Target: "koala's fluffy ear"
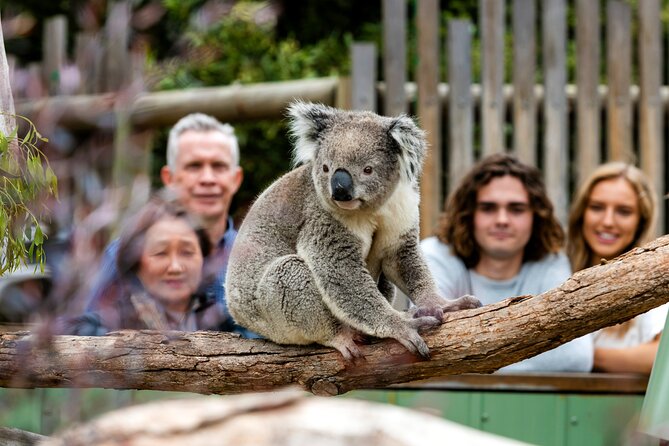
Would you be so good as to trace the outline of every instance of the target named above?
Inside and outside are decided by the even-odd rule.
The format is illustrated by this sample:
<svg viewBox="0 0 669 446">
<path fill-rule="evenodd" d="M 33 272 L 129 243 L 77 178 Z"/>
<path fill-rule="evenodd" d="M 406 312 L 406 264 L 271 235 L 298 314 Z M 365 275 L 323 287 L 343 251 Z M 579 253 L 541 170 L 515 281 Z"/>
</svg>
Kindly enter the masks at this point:
<svg viewBox="0 0 669 446">
<path fill-rule="evenodd" d="M 293 158 L 294 165 L 298 165 L 310 161 L 314 158 L 317 147 L 317 136 L 328 126 L 337 111 L 330 107 L 320 104 L 307 103 L 300 101 L 295 101 L 288 106 L 288 115 L 290 119 L 290 133 L 295 139 Z"/>
<path fill-rule="evenodd" d="M 407 181 L 417 183 L 421 173 L 423 163 L 427 150 L 427 143 L 425 137 L 425 133 L 414 123 L 412 119 L 405 115 L 402 115 L 393 119 L 389 128 L 388 133 L 398 144 L 400 151 L 400 155 L 399 159 L 402 178 Z"/>
</svg>

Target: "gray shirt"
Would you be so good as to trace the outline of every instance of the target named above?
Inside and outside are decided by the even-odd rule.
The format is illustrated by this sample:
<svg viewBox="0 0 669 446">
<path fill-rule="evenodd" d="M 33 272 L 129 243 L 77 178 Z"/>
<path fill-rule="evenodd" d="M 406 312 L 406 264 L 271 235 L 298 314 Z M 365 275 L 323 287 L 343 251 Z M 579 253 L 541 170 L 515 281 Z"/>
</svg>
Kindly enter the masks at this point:
<svg viewBox="0 0 669 446">
<path fill-rule="evenodd" d="M 571 276 L 571 268 L 567 258 L 563 253 L 546 255 L 542 260 L 524 262 L 519 273 L 513 278 L 506 280 L 493 280 L 481 275 L 466 267 L 461 259 L 451 253 L 449 246 L 441 242 L 434 236 L 421 241 L 421 248 L 429 268 L 442 295 L 447 298 L 457 298 L 466 294 L 474 294 L 484 305 L 498 302 L 507 298 L 522 295 L 536 295 L 557 287 Z M 554 349 L 499 369 L 504 372 L 521 372 L 532 371 L 555 372 L 588 372 L 592 370 L 594 352 L 592 334 L 571 341 Z"/>
</svg>

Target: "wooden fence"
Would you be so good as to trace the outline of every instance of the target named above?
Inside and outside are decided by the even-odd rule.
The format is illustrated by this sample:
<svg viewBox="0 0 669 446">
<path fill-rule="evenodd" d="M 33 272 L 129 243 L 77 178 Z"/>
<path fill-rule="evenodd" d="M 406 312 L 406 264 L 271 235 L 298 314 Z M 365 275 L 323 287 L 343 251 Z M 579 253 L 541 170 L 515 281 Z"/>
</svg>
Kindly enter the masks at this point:
<svg viewBox="0 0 669 446">
<path fill-rule="evenodd" d="M 32 82 L 26 80 L 15 94 L 18 114 L 38 118 L 46 116 L 55 123 L 40 127 L 48 137 L 50 126 L 59 125 L 75 129 L 107 129 L 114 137 L 107 143 L 117 168 L 110 181 L 125 185 L 137 176 L 147 176 L 149 137 L 140 131 L 170 124 L 187 112 L 203 111 L 228 121 L 281 118 L 286 104 L 296 97 L 344 107 L 375 110 L 391 116 L 406 112 L 416 115 L 428 135 L 431 148 L 422 183 L 422 234 L 430 234 L 441 211 L 444 197 L 472 164 L 481 156 L 504 150 L 512 151 L 525 161 L 541 168 L 561 221 L 565 221 L 571 197 L 580 180 L 602 162 L 615 159 L 637 163 L 650 177 L 661 203 L 657 234 L 666 232 L 667 157 L 664 126 L 669 90 L 663 77 L 663 35 L 659 0 L 639 0 L 636 7 L 621 1 L 569 0 L 479 0 L 477 20 L 448 19 L 446 41 L 441 41 L 442 12 L 438 0 L 415 1 L 416 55 L 415 79 L 409 79 L 408 57 L 409 2 L 405 0 L 383 0 L 383 47 L 380 51 L 371 43 L 357 43 L 352 46 L 352 71 L 350 81 L 332 78 L 151 93 L 142 90 L 141 52 L 124 50 L 128 45 L 127 27 L 117 26 L 128 19 L 128 2 L 112 3 L 107 26 L 97 34 L 82 34 L 76 38 L 75 63 L 82 79 L 76 91 L 63 91 L 66 64 L 64 19 L 56 17 L 47 24 L 44 66 L 25 69 L 42 80 L 49 97 L 37 95 L 22 101 Z M 570 78 L 567 72 L 567 48 L 574 48 L 575 74 Z M 567 13 L 572 9 L 576 19 L 575 29 L 567 30 Z M 513 45 L 510 51 L 505 43 L 510 34 Z M 380 74 L 377 65 L 377 53 L 382 60 Z M 109 95 L 122 88 L 123 94 Z"/>
<path fill-rule="evenodd" d="M 574 0 L 480 0 L 478 21 L 454 19 L 447 21 L 447 37 L 442 49 L 439 35 L 441 15 L 438 0 L 416 1 L 417 63 L 415 84 L 407 82 L 406 42 L 408 7 L 407 0 L 383 0 L 384 42 L 381 71 L 386 81 L 376 88 L 384 93 L 380 102 L 373 90 L 377 71 L 374 46 L 367 43 L 355 44 L 352 50 L 352 107 L 376 110 L 391 115 L 403 112 L 415 113 L 428 136 L 431 147 L 422 182 L 422 234 L 431 232 L 443 205 L 444 196 L 479 157 L 500 151 L 512 151 L 524 161 L 541 167 L 560 220 L 565 223 L 571 196 L 580 181 L 603 161 L 621 160 L 638 164 L 650 178 L 661 201 L 658 234 L 666 231 L 665 223 L 667 180 L 664 111 L 669 101 L 669 89 L 663 85 L 662 28 L 659 0 L 639 0 L 636 9 L 621 1 Z M 567 9 L 572 7 L 576 18 L 575 39 L 575 79 L 567 77 Z M 474 73 L 472 36 L 477 32 L 480 39 L 480 73 Z M 511 57 L 505 58 L 506 16 L 511 15 L 510 32 L 513 44 Z M 442 77 L 440 61 L 445 61 L 447 74 Z M 603 73 L 608 85 L 598 84 Z M 505 60 L 513 64 L 507 70 Z M 536 84 L 540 73 L 543 81 Z"/>
</svg>

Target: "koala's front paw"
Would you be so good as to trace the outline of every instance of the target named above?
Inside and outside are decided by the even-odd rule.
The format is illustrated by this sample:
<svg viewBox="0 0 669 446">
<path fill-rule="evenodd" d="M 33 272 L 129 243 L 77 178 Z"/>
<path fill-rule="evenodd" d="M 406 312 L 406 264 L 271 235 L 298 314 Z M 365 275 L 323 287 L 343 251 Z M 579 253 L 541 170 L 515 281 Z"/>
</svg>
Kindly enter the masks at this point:
<svg viewBox="0 0 669 446">
<path fill-rule="evenodd" d="M 419 334 L 420 331 L 438 326 L 442 323 L 439 320 L 431 316 L 414 317 L 413 319 L 406 320 L 406 329 L 392 337 L 399 342 L 412 353 L 420 356 L 425 359 L 429 359 L 430 355 L 428 346 Z"/>
<path fill-rule="evenodd" d="M 356 340 L 359 334 L 359 333 L 354 330 L 346 327 L 340 329 L 332 339 L 323 343 L 323 344 L 337 349 L 342 355 L 346 361 L 353 362 L 358 358 L 364 358 L 362 351 L 357 347 Z"/>
<path fill-rule="evenodd" d="M 432 316 L 418 316 L 414 315 L 414 318 L 408 321 L 409 325 L 414 329 L 418 331 L 422 331 L 426 329 L 433 328 L 438 326 L 443 322 L 438 319 Z"/>
<path fill-rule="evenodd" d="M 431 317 L 436 319 L 439 323 L 443 323 L 443 312 L 444 314 L 443 303 L 439 304 L 423 305 L 417 306 L 410 309 L 410 313 L 414 318 Z"/>
<path fill-rule="evenodd" d="M 471 295 L 464 295 L 457 299 L 449 300 L 447 304 L 443 307 L 443 311 L 446 312 L 458 311 L 460 310 L 478 308 L 482 306 L 482 303 L 475 297 Z"/>
</svg>

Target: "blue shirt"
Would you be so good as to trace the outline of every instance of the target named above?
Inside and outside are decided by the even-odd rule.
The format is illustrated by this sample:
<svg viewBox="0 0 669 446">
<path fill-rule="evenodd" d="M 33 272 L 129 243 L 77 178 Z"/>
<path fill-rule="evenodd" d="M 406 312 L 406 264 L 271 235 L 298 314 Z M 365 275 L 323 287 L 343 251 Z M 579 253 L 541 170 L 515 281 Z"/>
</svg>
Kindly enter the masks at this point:
<svg viewBox="0 0 669 446">
<path fill-rule="evenodd" d="M 205 259 L 203 270 L 203 279 L 199 292 L 205 296 L 207 300 L 211 301 L 217 306 L 220 323 L 217 328 L 222 331 L 236 332 L 247 338 L 256 338 L 260 336 L 235 323 L 229 312 L 225 295 L 225 280 L 229 256 L 237 233 L 231 218 L 229 216 L 226 231 L 212 251 Z M 104 252 L 99 271 L 95 278 L 86 306 L 86 312 L 96 312 L 106 292 L 114 284 L 122 280 L 119 273 L 116 262 L 119 246 L 119 240 L 115 239 L 109 245 Z"/>
</svg>

